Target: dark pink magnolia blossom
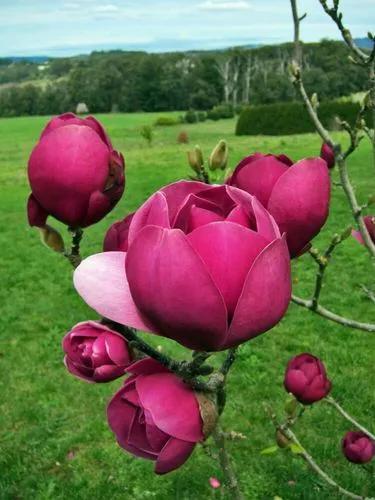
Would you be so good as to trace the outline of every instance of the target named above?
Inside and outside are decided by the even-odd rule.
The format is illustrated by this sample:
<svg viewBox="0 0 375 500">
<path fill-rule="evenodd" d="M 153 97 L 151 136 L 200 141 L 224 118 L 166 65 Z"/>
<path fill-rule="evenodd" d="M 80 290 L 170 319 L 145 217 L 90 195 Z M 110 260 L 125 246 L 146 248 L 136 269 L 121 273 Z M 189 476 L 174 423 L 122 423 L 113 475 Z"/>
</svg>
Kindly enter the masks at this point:
<svg viewBox="0 0 375 500">
<path fill-rule="evenodd" d="M 127 252 L 107 252 L 89 257 L 76 270 L 74 280 L 76 288 L 87 303 L 103 316 L 122 324 L 168 337 L 191 349 L 215 351 L 238 345 L 272 328 L 285 314 L 291 295 L 290 260 L 286 243 L 273 219 L 256 198 L 232 186 L 211 186 L 198 182 L 181 181 L 165 187 L 153 195 L 134 215 L 127 231 Z"/>
<path fill-rule="evenodd" d="M 364 219 L 365 224 L 368 231 L 371 239 L 374 243 L 375 245 L 375 216 L 365 216 Z M 352 235 L 360 244 L 364 245 L 364 241 L 360 231 L 356 230 L 352 230 Z"/>
<path fill-rule="evenodd" d="M 71 113 L 66 113 L 51 120 L 44 130 L 29 159 L 28 170 L 29 181 L 32 191 L 28 201 L 28 218 L 31 226 L 43 227 L 49 214 L 73 228 L 89 226 L 100 220 L 112 210 L 123 194 L 125 184 L 124 169 L 124 160 L 121 154 L 114 150 L 108 137 L 100 123 L 94 117 L 80 118 Z"/>
<path fill-rule="evenodd" d="M 118 378 L 124 375 L 126 369 L 132 361 L 132 356 L 127 341 L 120 335 L 102 324 L 92 321 L 88 321 L 76 325 L 63 339 L 63 348 L 65 355 L 64 362 L 69 372 L 79 378 L 92 382 L 108 382 Z"/>
<path fill-rule="evenodd" d="M 331 382 L 327 377 L 325 368 L 323 364 L 319 359 L 312 355 L 307 353 L 303 353 L 290 360 L 287 366 L 284 382 L 285 389 L 296 397 L 297 400 L 304 404 L 311 404 L 320 400 L 327 396 L 331 389 Z"/>
<path fill-rule="evenodd" d="M 373 440 L 368 436 L 364 433 L 360 431 L 350 431 L 345 434 L 342 443 L 342 447 L 343 453 L 347 459 L 351 462 L 358 464 L 364 464 L 370 462 L 375 455 L 375 444 Z"/>
<path fill-rule="evenodd" d="M 103 245 L 103 249 L 105 252 L 112 251 L 121 251 L 126 252 L 128 249 L 128 238 L 129 228 L 134 215 L 133 213 L 127 216 L 124 220 L 114 223 L 109 229 L 106 234 Z"/>
<path fill-rule="evenodd" d="M 276 155 L 255 153 L 241 161 L 231 177 L 227 180 L 227 184 L 240 188 L 255 196 L 275 219 L 282 233 L 286 231 L 289 250 L 292 257 L 296 257 L 305 251 L 312 239 L 317 235 L 327 219 L 329 212 L 330 188 L 330 180 L 326 162 L 320 158 L 310 158 L 302 160 L 295 164 L 285 155 Z"/>
<path fill-rule="evenodd" d="M 155 461 L 155 473 L 164 474 L 179 468 L 188 459 L 197 443 L 204 440 L 203 423 L 197 398 L 193 390 L 178 377 L 151 358 L 146 358 L 130 366 L 127 370 L 132 374 L 109 403 L 107 412 L 109 425 L 114 433 L 120 446 L 135 456 Z"/>
<path fill-rule="evenodd" d="M 323 143 L 321 149 L 320 156 L 326 163 L 329 169 L 333 169 L 335 166 L 335 155 L 334 151 L 332 147 L 326 143 Z"/>
</svg>

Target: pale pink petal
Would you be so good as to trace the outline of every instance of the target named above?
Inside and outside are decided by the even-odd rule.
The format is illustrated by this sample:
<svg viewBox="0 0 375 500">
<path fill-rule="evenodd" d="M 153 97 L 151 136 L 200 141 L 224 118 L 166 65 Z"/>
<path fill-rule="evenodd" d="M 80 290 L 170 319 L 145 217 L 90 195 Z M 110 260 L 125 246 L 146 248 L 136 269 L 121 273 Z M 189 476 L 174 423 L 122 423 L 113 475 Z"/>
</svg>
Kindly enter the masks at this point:
<svg viewBox="0 0 375 500">
<path fill-rule="evenodd" d="M 106 252 L 99 254 L 93 255 L 82 261 L 74 273 L 74 285 L 78 292 L 88 305 L 98 312 L 101 315 L 113 321 L 139 329 L 147 331 L 154 331 L 149 322 L 145 320 L 137 309 L 131 295 L 125 273 L 125 264 L 126 254 L 123 252 Z"/>
</svg>

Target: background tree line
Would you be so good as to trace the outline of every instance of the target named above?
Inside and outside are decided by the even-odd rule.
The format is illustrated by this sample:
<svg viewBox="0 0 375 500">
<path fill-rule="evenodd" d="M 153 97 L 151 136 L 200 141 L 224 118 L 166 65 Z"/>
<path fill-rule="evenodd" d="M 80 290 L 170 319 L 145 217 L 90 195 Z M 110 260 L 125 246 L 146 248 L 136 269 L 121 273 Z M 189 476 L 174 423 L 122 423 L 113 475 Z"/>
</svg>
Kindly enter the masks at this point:
<svg viewBox="0 0 375 500">
<path fill-rule="evenodd" d="M 184 110 L 188 109 L 207 110 L 220 103 L 231 104 L 234 108 L 244 104 L 260 104 L 290 101 L 297 99 L 288 79 L 288 66 L 292 49 L 291 43 L 253 48 L 241 48 L 212 52 L 197 52 L 150 54 L 143 52 L 126 52 L 122 51 L 94 52 L 88 56 L 51 59 L 44 63 L 23 60 L 15 62 L 9 59 L 0 59 L 0 116 L 54 114 L 69 110 L 74 111 L 78 103 L 84 102 L 91 113 L 118 111 L 122 112 Z M 361 70 L 353 67 L 346 58 L 346 50 L 343 42 L 324 40 L 319 43 L 304 44 L 304 76 L 307 90 L 318 93 L 320 100 L 328 100 L 365 90 L 366 77 Z"/>
</svg>

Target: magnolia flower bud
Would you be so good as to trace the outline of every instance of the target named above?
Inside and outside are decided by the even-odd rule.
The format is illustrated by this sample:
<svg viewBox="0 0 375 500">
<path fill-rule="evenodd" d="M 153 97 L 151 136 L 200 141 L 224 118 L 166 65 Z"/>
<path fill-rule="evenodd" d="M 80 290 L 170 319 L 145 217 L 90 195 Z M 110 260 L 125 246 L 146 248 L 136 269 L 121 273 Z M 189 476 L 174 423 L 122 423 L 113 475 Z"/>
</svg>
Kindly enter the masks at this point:
<svg viewBox="0 0 375 500">
<path fill-rule="evenodd" d="M 371 461 L 375 455 L 375 444 L 373 440 L 368 436 L 364 433 L 360 431 L 350 431 L 345 434 L 342 443 L 342 450 L 345 457 L 351 462 L 357 464 L 363 464 L 367 463 Z"/>
<path fill-rule="evenodd" d="M 43 227 L 38 228 L 40 233 L 41 241 L 48 247 L 54 251 L 59 253 L 63 253 L 65 248 L 63 239 L 59 232 L 50 226 L 46 225 Z"/>
<path fill-rule="evenodd" d="M 126 379 L 123 386 L 112 399 L 109 404 L 107 412 L 109 425 L 116 436 L 118 443 L 127 451 L 137 456 L 150 459 L 155 461 L 155 473 L 160 474 L 165 474 L 180 467 L 188 459 L 197 443 L 204 441 L 215 425 L 217 416 L 215 405 L 207 396 L 200 393 L 195 393 L 191 387 L 156 361 L 150 358 L 144 358 L 125 369 L 131 376 Z"/>
<path fill-rule="evenodd" d="M 279 448 L 287 448 L 290 444 L 290 440 L 279 430 L 277 430 L 276 433 L 276 441 Z"/>
<path fill-rule="evenodd" d="M 196 145 L 195 148 L 187 153 L 188 157 L 188 161 L 190 166 L 195 172 L 200 173 L 202 169 L 204 162 L 203 154 L 199 145 Z"/>
<path fill-rule="evenodd" d="M 209 168 L 213 171 L 219 169 L 223 170 L 226 168 L 228 161 L 228 157 L 229 153 L 228 146 L 225 140 L 220 140 L 213 150 L 209 158 Z"/>
</svg>

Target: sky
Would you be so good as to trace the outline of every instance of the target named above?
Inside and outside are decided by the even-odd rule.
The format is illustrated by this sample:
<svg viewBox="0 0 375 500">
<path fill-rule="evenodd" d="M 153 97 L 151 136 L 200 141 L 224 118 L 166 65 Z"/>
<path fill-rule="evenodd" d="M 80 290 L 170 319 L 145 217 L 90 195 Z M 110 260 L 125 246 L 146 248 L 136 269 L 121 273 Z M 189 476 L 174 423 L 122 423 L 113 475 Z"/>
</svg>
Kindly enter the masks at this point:
<svg viewBox="0 0 375 500">
<path fill-rule="evenodd" d="M 292 37 L 292 27 L 289 0 L 97 0 L 0 0 L 0 56 L 28 56 L 32 55 L 65 56 L 88 53 L 94 50 L 122 49 L 127 50 L 145 50 L 153 52 L 194 49 L 208 49 L 249 44 L 268 44 L 290 41 Z M 308 15 L 303 23 L 301 36 L 304 41 L 318 41 L 323 38 L 339 39 L 337 28 L 323 11 L 318 0 L 299 0 L 299 11 Z M 368 31 L 375 28 L 375 0 L 340 0 L 345 21 L 355 37 L 365 37 Z"/>
</svg>

